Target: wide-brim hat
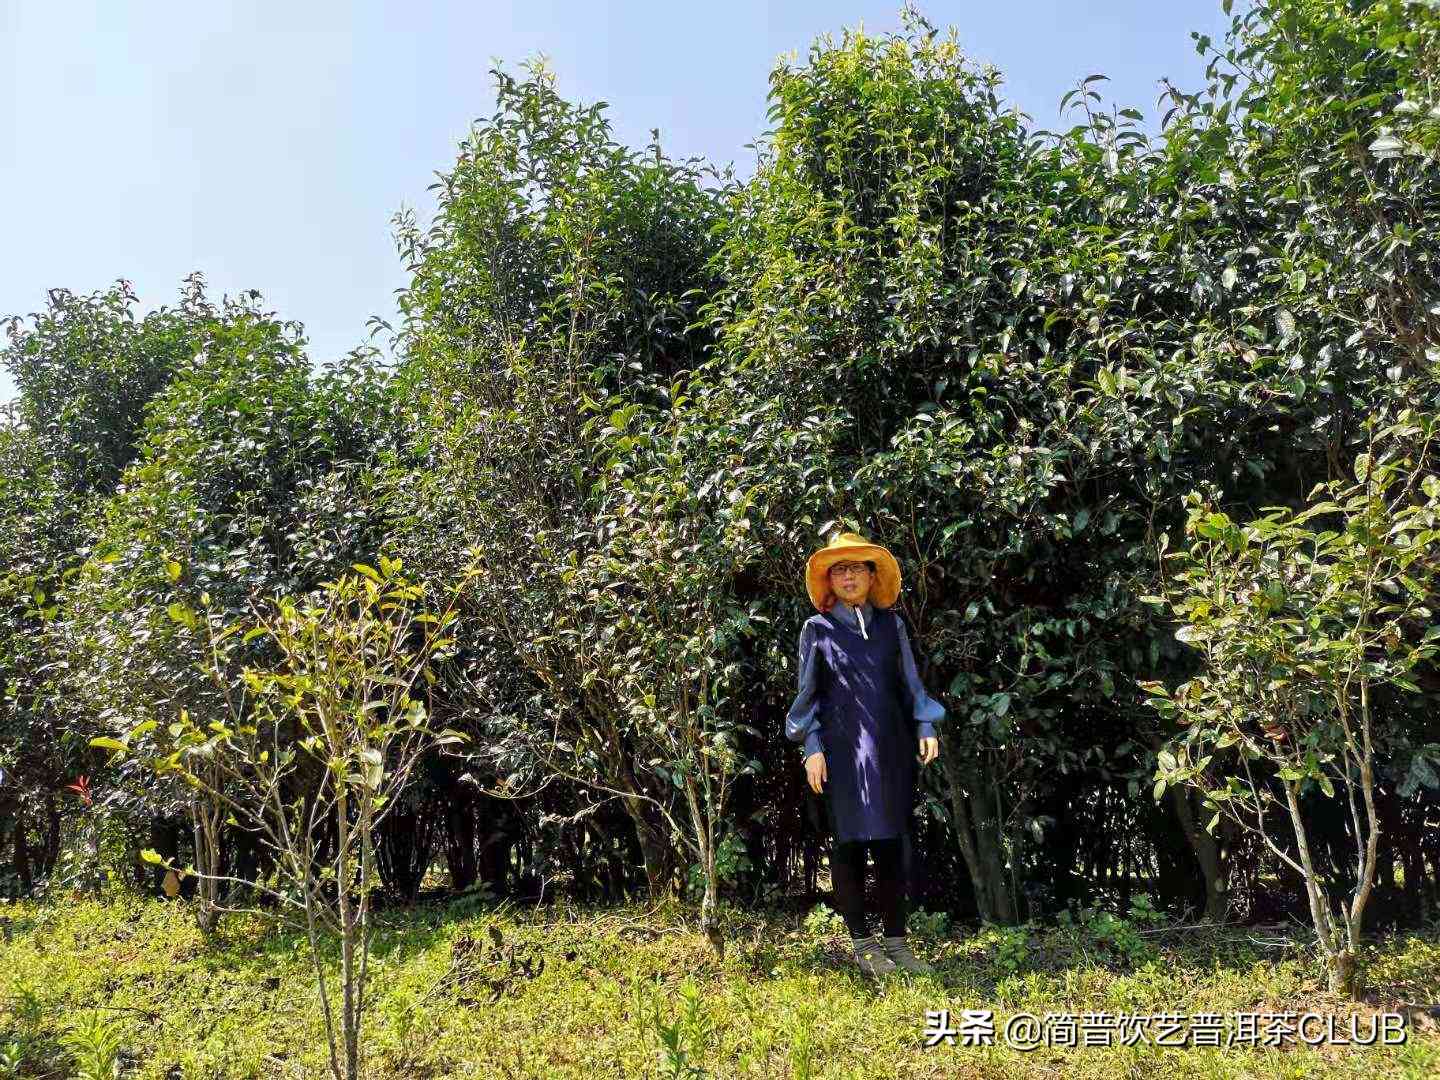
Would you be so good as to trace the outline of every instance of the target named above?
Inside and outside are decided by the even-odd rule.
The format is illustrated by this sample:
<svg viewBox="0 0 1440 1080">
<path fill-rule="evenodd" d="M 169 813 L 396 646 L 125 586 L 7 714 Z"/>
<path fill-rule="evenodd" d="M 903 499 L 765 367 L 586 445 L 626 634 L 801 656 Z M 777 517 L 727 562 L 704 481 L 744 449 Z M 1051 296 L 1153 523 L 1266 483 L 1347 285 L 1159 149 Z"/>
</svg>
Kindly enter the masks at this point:
<svg viewBox="0 0 1440 1080">
<path fill-rule="evenodd" d="M 806 563 L 806 583 L 808 594 L 817 610 L 824 611 L 823 605 L 831 590 L 828 577 L 829 568 L 838 561 L 872 561 L 877 569 L 867 598 L 876 607 L 889 608 L 897 601 L 901 584 L 901 574 L 897 560 L 885 547 L 870 542 L 854 532 L 842 532 L 831 539 L 828 544 L 811 555 Z"/>
</svg>

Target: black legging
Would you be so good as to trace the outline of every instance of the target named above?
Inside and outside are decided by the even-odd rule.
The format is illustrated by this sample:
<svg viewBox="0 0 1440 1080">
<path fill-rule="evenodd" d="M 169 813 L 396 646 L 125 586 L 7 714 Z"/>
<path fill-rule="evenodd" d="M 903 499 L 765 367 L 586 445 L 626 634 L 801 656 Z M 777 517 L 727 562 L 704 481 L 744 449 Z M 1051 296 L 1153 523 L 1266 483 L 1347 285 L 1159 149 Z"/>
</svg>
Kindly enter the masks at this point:
<svg viewBox="0 0 1440 1080">
<path fill-rule="evenodd" d="M 896 937 L 905 935 L 906 913 L 906 900 L 903 871 L 903 837 L 832 844 L 830 859 L 834 900 L 853 938 L 868 936 L 865 915 L 865 856 L 867 848 L 875 859 L 876 903 L 881 915 L 885 936 Z"/>
</svg>

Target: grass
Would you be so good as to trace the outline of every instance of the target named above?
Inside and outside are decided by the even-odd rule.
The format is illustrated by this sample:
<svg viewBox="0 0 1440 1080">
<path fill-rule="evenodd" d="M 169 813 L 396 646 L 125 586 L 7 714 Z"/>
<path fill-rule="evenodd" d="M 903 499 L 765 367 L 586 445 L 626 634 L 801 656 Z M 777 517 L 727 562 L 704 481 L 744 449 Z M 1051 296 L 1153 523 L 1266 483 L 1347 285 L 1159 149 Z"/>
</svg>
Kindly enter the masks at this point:
<svg viewBox="0 0 1440 1080">
<path fill-rule="evenodd" d="M 1086 928 L 947 930 L 943 920 L 917 920 L 916 952 L 934 962 L 937 974 L 869 982 L 846 965 L 846 941 L 833 919 L 729 911 L 726 957 L 718 959 L 683 908 L 434 908 L 386 913 L 377 932 L 368 1038 L 370 1075 L 376 1077 L 1277 1077 L 1440 1077 L 1440 1035 L 1429 1018 L 1416 1019 L 1404 1044 L 1386 1046 L 1160 1047 L 1150 1044 L 1021 1050 L 1005 1045 L 924 1045 L 926 1010 L 993 1008 L 999 1029 L 1018 1010 L 1032 1013 L 1305 1011 L 1364 1016 L 1408 1002 L 1440 1003 L 1440 933 L 1396 935 L 1370 948 L 1372 1001 L 1357 1006 L 1325 994 L 1321 969 L 1298 941 L 1241 931 L 1155 932 L 1123 937 Z M 108 1068 L 102 1035 L 115 1038 L 122 1075 L 144 1078 L 316 1077 L 325 1069 L 323 1031 L 304 939 L 234 916 L 207 942 L 183 905 L 115 896 L 106 900 L 0 906 L 10 931 L 0 946 L 0 1076 L 81 1076 L 89 1055 Z"/>
</svg>

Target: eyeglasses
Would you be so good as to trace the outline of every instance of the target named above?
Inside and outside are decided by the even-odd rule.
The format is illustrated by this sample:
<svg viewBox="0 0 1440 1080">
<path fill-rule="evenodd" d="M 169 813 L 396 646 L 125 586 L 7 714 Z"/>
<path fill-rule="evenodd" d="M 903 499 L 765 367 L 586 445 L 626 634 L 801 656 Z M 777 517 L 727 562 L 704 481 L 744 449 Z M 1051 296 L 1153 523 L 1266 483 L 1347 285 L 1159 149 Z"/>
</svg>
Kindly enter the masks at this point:
<svg viewBox="0 0 1440 1080">
<path fill-rule="evenodd" d="M 837 577 L 853 575 L 866 575 L 871 571 L 865 563 L 848 562 L 835 564 L 830 567 L 830 573 Z"/>
</svg>

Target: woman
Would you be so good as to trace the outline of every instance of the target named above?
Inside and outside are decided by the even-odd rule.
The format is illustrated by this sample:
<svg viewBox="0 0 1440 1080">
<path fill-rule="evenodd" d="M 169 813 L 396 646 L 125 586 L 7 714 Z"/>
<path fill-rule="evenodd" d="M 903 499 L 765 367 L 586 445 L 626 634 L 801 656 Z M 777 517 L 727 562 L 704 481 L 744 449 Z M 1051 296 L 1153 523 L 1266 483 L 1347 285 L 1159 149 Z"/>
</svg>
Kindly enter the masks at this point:
<svg viewBox="0 0 1440 1080">
<path fill-rule="evenodd" d="M 854 533 L 841 533 L 807 560 L 806 589 L 819 613 L 806 620 L 799 641 L 799 691 L 787 717 L 786 737 L 804 744 L 804 766 L 811 789 L 824 796 L 834 839 L 830 861 L 835 901 L 852 937 L 857 965 L 869 975 L 896 971 L 928 972 L 934 969 L 912 955 L 906 944 L 906 903 L 901 848 L 915 800 L 917 764 L 928 765 L 939 753 L 934 727 L 946 710 L 926 694 L 917 672 L 904 623 L 892 608 L 900 589 L 900 570 L 891 552 Z M 866 850 L 874 857 L 883 935 L 868 935 L 865 921 L 864 886 Z"/>
</svg>

